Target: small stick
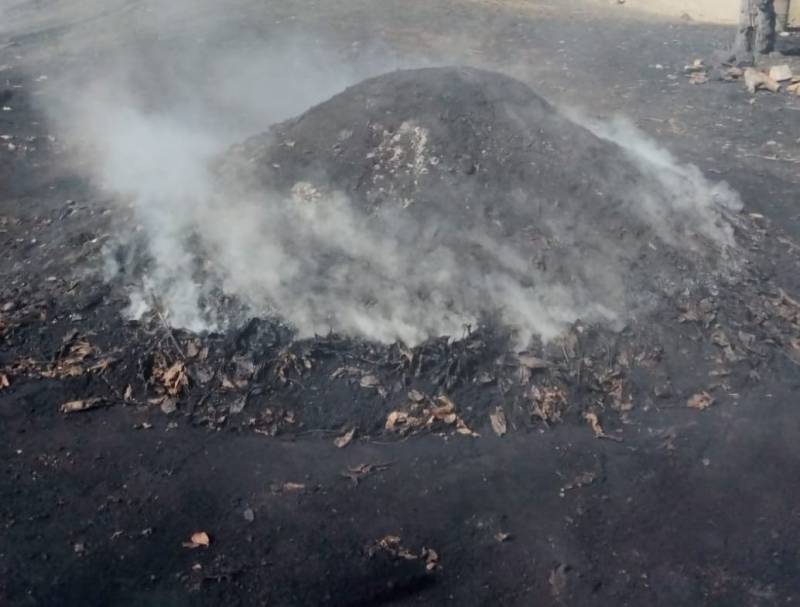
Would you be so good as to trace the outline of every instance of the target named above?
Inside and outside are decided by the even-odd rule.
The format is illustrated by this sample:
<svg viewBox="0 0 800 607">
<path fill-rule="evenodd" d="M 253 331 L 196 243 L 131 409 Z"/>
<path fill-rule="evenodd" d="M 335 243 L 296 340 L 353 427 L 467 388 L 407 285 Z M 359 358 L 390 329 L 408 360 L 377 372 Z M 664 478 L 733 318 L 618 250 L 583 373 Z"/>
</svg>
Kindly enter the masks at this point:
<svg viewBox="0 0 800 607">
<path fill-rule="evenodd" d="M 171 328 L 167 322 L 161 311 L 159 302 L 156 296 L 150 291 L 150 295 L 153 303 L 153 307 L 157 315 L 181 359 L 185 360 L 186 357 Z"/>
</svg>

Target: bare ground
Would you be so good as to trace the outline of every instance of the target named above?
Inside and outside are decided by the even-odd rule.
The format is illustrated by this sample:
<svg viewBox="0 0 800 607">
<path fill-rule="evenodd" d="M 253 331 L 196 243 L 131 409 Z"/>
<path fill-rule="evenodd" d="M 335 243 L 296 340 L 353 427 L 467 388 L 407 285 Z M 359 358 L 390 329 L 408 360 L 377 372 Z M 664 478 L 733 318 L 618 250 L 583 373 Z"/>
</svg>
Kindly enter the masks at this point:
<svg viewBox="0 0 800 607">
<path fill-rule="evenodd" d="M 232 429 L 208 430 L 146 408 L 119 405 L 66 417 L 57 408 L 65 398 L 86 395 L 84 380 L 21 379 L 0 393 L 0 430 L 3 434 L 0 518 L 0 601 L 10 605 L 382 605 L 387 604 L 530 605 L 784 605 L 799 599 L 799 534 L 797 369 L 786 360 L 745 397 L 700 412 L 669 405 L 635 410 L 622 429 L 623 443 L 599 440 L 577 419 L 496 438 L 484 425 L 481 438 L 424 436 L 398 442 L 375 437 L 338 450 L 324 433 L 272 438 Z M 600 115 L 625 113 L 679 156 L 739 189 L 749 211 L 766 215 L 770 238 L 791 250 L 800 233 L 797 204 L 800 151 L 800 98 L 763 94 L 752 99 L 738 83 L 688 84 L 682 66 L 724 44 L 732 34 L 726 28 L 653 20 L 621 19 L 577 2 L 522 11 L 499 4 L 352 2 L 324 8 L 288 3 L 228 5 L 224 15 L 210 5 L 183 14 L 177 4 L 167 28 L 178 42 L 216 22 L 255 38 L 286 30 L 319 36 L 346 55 L 355 41 L 378 44 L 394 53 L 500 69 L 524 79 L 552 102 L 578 105 Z M 87 61 L 98 50 L 117 47 L 115 24 L 136 20 L 141 3 L 60 6 L 38 2 L 38 22 L 11 20 L 0 41 L 4 104 L 13 109 L 0 115 L 0 133 L 13 135 L 16 149 L 0 152 L 0 212 L 4 253 L 2 302 L 42 302 L 25 320 L 26 342 L 49 352 L 72 324 L 88 330 L 95 318 L 114 319 L 120 296 L 92 282 L 89 289 L 68 279 L 76 266 L 93 262 L 93 241 L 106 227 L 102 207 L 82 180 L 54 162 L 48 128 L 35 103 L 38 76 Z M 424 546 L 438 553 L 438 567 L 427 573 L 423 559 L 409 560 L 369 548 L 386 535 L 398 536 L 403 547 L 419 555 Z M 795 266 L 776 253 L 774 272 L 798 292 Z M 183 548 L 191 533 L 204 529 L 211 537 L 210 548 Z M 382 465 L 355 484 L 348 469 L 361 464 Z M 14 336 L 0 350 L 3 366 L 15 363 Z"/>
</svg>

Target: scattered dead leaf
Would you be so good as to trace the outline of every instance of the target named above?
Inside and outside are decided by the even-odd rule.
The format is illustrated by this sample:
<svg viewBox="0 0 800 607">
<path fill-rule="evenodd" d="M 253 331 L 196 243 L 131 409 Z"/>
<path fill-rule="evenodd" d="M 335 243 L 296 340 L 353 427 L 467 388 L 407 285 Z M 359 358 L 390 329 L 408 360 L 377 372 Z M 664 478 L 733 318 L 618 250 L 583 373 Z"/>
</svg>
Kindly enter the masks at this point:
<svg viewBox="0 0 800 607">
<path fill-rule="evenodd" d="M 188 379 L 183 361 L 178 361 L 165 370 L 161 375 L 161 380 L 167 393 L 171 396 L 179 396 L 183 390 L 188 384 Z"/>
<path fill-rule="evenodd" d="M 96 398 L 68 401 L 62 404 L 60 408 L 62 413 L 69 413 L 82 412 L 101 407 L 106 403 L 106 399 L 102 397 L 96 397 Z"/>
<path fill-rule="evenodd" d="M 461 418 L 458 418 L 456 422 L 456 432 L 459 434 L 476 438 L 480 436 L 477 432 L 471 430 Z"/>
<path fill-rule="evenodd" d="M 377 388 L 380 384 L 380 379 L 376 376 L 371 374 L 363 375 L 360 380 L 359 385 L 363 388 L 369 389 L 372 388 Z"/>
<path fill-rule="evenodd" d="M 511 534 L 506 532 L 500 532 L 494 533 L 494 539 L 499 542 L 502 543 L 507 541 L 511 539 Z"/>
<path fill-rule="evenodd" d="M 192 534 L 189 541 L 182 543 L 183 547 L 191 549 L 195 549 L 201 547 L 209 548 L 211 541 L 209 535 L 205 532 L 201 531 Z"/>
<path fill-rule="evenodd" d="M 689 82 L 696 85 L 700 84 L 704 84 L 708 82 L 708 76 L 706 72 L 702 71 L 697 71 L 692 73 L 689 77 Z"/>
<path fill-rule="evenodd" d="M 407 560 L 420 560 L 424 561 L 427 573 L 433 572 L 439 565 L 440 558 L 437 552 L 433 548 L 424 547 L 417 553 L 403 546 L 401 537 L 393 535 L 387 535 L 368 547 L 367 554 L 371 557 L 380 552 L 386 553 L 396 558 Z"/>
<path fill-rule="evenodd" d="M 520 365 L 532 371 L 543 370 L 550 368 L 550 363 L 543 359 L 530 355 L 522 354 L 518 356 Z"/>
<path fill-rule="evenodd" d="M 705 62 L 701 59 L 695 59 L 691 64 L 684 67 L 684 71 L 688 73 L 695 73 L 703 71 L 706 69 Z"/>
<path fill-rule="evenodd" d="M 423 547 L 419 556 L 425 561 L 426 571 L 431 572 L 435 570 L 438 566 L 439 562 L 439 558 L 438 553 L 434 550 L 430 548 Z"/>
<path fill-rule="evenodd" d="M 426 395 L 420 391 L 416 390 L 417 389 L 413 389 L 408 392 L 408 397 L 411 402 L 416 403 L 420 403 L 426 400 Z"/>
<path fill-rule="evenodd" d="M 334 445 L 338 448 L 344 448 L 348 446 L 352 441 L 355 435 L 356 431 L 356 427 L 353 427 L 348 431 L 334 440 Z"/>
<path fill-rule="evenodd" d="M 296 492 L 305 491 L 306 485 L 302 483 L 290 482 L 285 482 L 282 486 L 283 492 Z"/>
<path fill-rule="evenodd" d="M 631 411 L 633 408 L 632 398 L 630 394 L 625 388 L 625 384 L 622 378 L 615 376 L 606 382 L 606 387 L 612 399 L 612 408 L 617 411 L 622 413 Z"/>
<path fill-rule="evenodd" d="M 7 375 L 2 373 L 0 373 L 0 390 L 2 390 L 10 387 L 11 384 L 9 379 Z"/>
<path fill-rule="evenodd" d="M 560 422 L 562 413 L 566 409 L 567 403 L 566 395 L 559 387 L 541 387 L 533 386 L 531 389 L 531 397 L 533 401 L 532 414 L 547 423 L 553 423 Z"/>
<path fill-rule="evenodd" d="M 704 410 L 710 407 L 714 403 L 715 399 L 705 390 L 694 395 L 688 399 L 687 404 L 688 407 L 698 410 Z"/>
<path fill-rule="evenodd" d="M 594 413 L 590 412 L 586 413 L 584 417 L 589 424 L 596 437 L 604 436 L 604 431 L 599 421 L 598 416 Z"/>
<path fill-rule="evenodd" d="M 400 411 L 391 411 L 388 416 L 385 425 L 385 429 L 389 431 L 397 431 L 406 429 L 409 417 L 407 413 Z"/>
<path fill-rule="evenodd" d="M 593 412 L 588 412 L 583 416 L 590 426 L 596 438 L 612 440 L 617 442 L 621 442 L 622 438 L 605 433 L 597 414 Z"/>
<path fill-rule="evenodd" d="M 490 420 L 492 428 L 496 435 L 501 437 L 505 435 L 507 431 L 507 423 L 505 413 L 501 407 L 497 407 L 493 413 L 490 413 Z"/>
</svg>

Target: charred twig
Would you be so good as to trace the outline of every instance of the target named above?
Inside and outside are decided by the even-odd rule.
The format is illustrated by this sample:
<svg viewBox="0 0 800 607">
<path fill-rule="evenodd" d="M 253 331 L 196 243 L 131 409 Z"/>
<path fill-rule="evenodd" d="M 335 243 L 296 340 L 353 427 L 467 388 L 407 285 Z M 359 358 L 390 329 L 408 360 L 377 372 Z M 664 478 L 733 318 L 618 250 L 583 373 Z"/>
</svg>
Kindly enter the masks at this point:
<svg viewBox="0 0 800 607">
<path fill-rule="evenodd" d="M 156 296 L 151 292 L 150 294 L 155 312 L 173 345 L 182 360 L 187 359 L 171 328 L 167 322 L 161 311 L 159 302 Z"/>
</svg>

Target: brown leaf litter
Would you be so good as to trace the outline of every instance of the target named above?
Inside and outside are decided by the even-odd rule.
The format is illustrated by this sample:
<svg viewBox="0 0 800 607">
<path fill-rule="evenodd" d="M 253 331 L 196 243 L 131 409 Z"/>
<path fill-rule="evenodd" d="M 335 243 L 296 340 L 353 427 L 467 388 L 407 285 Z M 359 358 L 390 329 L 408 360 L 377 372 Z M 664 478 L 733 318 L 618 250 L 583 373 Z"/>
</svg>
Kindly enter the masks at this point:
<svg viewBox="0 0 800 607">
<path fill-rule="evenodd" d="M 356 427 L 351 428 L 351 429 L 335 439 L 333 444 L 338 448 L 344 448 L 348 446 L 352 441 L 355 435 L 356 431 Z"/>
<path fill-rule="evenodd" d="M 199 531 L 201 532 L 196 532 L 191 535 L 189 541 L 183 543 L 182 546 L 186 548 L 193 549 L 201 547 L 207 548 L 210 546 L 211 540 L 208 534 L 203 531 Z"/>
<path fill-rule="evenodd" d="M 567 409 L 567 398 L 565 393 L 560 387 L 554 386 L 531 386 L 530 395 L 532 402 L 532 415 L 547 423 L 557 423 L 561 421 L 563 412 Z"/>
<path fill-rule="evenodd" d="M 507 433 L 507 422 L 505 414 L 501 407 L 497 407 L 494 412 L 489 414 L 491 426 L 496 435 L 501 437 Z"/>
<path fill-rule="evenodd" d="M 476 432 L 472 431 L 456 412 L 455 404 L 445 395 L 441 395 L 431 398 L 417 391 L 412 391 L 408 396 L 410 402 L 406 410 L 396 410 L 389 413 L 385 423 L 385 430 L 403 435 L 416 432 L 424 428 L 431 429 L 446 427 L 454 427 L 458 434 L 474 437 L 479 436 Z"/>
<path fill-rule="evenodd" d="M 622 438 L 617 436 L 610 435 L 605 432 L 600 422 L 599 417 L 595 412 L 588 412 L 584 414 L 584 418 L 587 422 L 592 430 L 596 438 L 601 439 L 606 439 L 618 442 L 622 442 Z"/>
<path fill-rule="evenodd" d="M 73 413 L 86 411 L 104 406 L 108 403 L 107 399 L 100 397 L 86 399 L 67 401 L 60 406 L 61 413 Z"/>
<path fill-rule="evenodd" d="M 698 410 L 704 410 L 710 407 L 714 404 L 715 400 L 707 391 L 703 391 L 694 395 L 687 400 L 687 407 Z"/>
<path fill-rule="evenodd" d="M 419 560 L 424 562 L 426 571 L 430 573 L 437 569 L 440 561 L 438 553 L 434 549 L 423 547 L 419 552 L 415 552 L 403 546 L 400 536 L 387 535 L 376 542 L 367 548 L 367 554 L 372 557 L 379 553 L 385 553 L 395 558 L 407 560 Z"/>
</svg>

